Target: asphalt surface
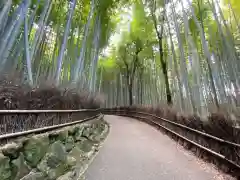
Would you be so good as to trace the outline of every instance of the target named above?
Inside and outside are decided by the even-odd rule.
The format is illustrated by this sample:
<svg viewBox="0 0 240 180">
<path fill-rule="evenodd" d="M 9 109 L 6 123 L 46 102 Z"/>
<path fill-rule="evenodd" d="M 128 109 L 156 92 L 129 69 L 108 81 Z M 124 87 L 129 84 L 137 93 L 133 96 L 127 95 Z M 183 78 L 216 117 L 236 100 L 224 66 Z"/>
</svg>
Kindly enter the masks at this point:
<svg viewBox="0 0 240 180">
<path fill-rule="evenodd" d="M 85 174 L 87 180 L 205 180 L 224 179 L 228 180 L 234 179 L 217 171 L 213 165 L 203 162 L 189 152 L 185 150 L 175 142 L 165 135 L 153 127 L 145 123 L 132 119 L 123 117 L 111 116 L 105 116 L 105 118 L 111 125 L 110 133 L 99 153 L 90 166 Z"/>
</svg>

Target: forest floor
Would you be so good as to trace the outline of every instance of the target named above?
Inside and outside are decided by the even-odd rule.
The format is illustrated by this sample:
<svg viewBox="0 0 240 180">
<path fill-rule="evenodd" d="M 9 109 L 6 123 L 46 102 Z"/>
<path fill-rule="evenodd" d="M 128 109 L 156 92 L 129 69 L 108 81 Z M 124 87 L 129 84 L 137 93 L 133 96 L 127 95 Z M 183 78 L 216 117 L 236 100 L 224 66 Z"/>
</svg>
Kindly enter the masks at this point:
<svg viewBox="0 0 240 180">
<path fill-rule="evenodd" d="M 221 180 L 230 180 L 234 178 L 220 172 L 211 164 L 204 162 L 196 157 L 190 152 L 185 150 L 174 141 L 153 127 L 145 123 L 125 117 L 109 116 L 105 116 L 105 118 L 111 125 L 110 133 L 98 155 L 90 166 L 85 175 L 87 180 L 167 180 Z"/>
</svg>

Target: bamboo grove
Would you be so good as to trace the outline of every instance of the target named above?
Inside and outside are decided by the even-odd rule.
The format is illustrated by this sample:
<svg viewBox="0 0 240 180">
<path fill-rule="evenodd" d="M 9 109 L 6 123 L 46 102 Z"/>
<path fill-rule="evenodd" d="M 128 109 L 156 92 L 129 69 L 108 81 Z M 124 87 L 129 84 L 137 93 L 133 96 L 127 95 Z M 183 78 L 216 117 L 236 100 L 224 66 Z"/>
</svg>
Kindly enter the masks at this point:
<svg viewBox="0 0 240 180">
<path fill-rule="evenodd" d="M 22 83 L 26 83 L 32 86 L 38 86 L 42 80 L 51 82 L 56 86 L 64 85 L 87 89 L 94 93 L 101 93 L 105 95 L 106 106 L 141 104 L 154 104 L 166 103 L 177 108 L 178 110 L 200 114 L 205 114 L 213 108 L 219 108 L 225 106 L 235 109 L 240 105 L 240 62 L 239 58 L 240 44 L 240 28 L 239 24 L 240 10 L 240 0 L 234 0 L 92 0 L 9 0 L 0 2 L 0 73 L 22 72 Z"/>
</svg>

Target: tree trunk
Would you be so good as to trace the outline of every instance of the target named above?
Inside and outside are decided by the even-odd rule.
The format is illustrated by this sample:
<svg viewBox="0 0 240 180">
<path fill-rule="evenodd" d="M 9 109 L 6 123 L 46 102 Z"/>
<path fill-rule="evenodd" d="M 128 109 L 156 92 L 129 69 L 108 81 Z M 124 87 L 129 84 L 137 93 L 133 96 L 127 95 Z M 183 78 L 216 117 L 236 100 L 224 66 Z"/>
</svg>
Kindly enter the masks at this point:
<svg viewBox="0 0 240 180">
<path fill-rule="evenodd" d="M 161 28 L 161 32 L 158 31 L 157 23 L 155 14 L 152 13 L 152 17 L 156 34 L 158 38 L 159 50 L 160 57 L 160 61 L 162 68 L 162 72 L 164 76 L 164 79 L 166 87 L 165 89 L 167 98 L 167 103 L 170 105 L 174 104 L 172 102 L 172 96 L 171 94 L 169 81 L 167 71 L 167 63 L 168 62 L 164 61 L 163 56 L 164 56 L 163 51 L 163 44 L 162 40 L 163 36 L 163 23 L 162 21 Z M 165 14 L 164 15 L 165 17 Z"/>
<path fill-rule="evenodd" d="M 172 98 L 171 94 L 169 81 L 167 71 L 167 66 L 165 62 L 164 63 L 162 59 L 161 61 L 162 69 L 162 70 L 164 77 L 166 87 L 165 91 L 166 89 L 167 103 L 170 105 L 172 105 Z M 161 59 L 163 58 L 163 52 L 161 49 L 160 54 Z"/>
<path fill-rule="evenodd" d="M 132 106 L 133 104 L 133 90 L 132 92 L 133 88 L 132 84 L 129 84 L 128 86 L 129 100 L 129 105 Z"/>
<path fill-rule="evenodd" d="M 160 57 L 160 61 L 162 68 L 162 72 L 164 76 L 165 86 L 166 86 L 165 91 L 166 91 L 167 101 L 168 105 L 172 105 L 173 104 L 172 99 L 170 88 L 170 87 L 167 71 L 167 63 L 164 61 L 163 56 L 164 56 L 163 51 L 162 37 L 160 35 L 159 37 L 159 33 L 156 34 L 158 34 L 159 49 Z M 157 29 L 155 30 L 158 32 Z"/>
<path fill-rule="evenodd" d="M 139 96 L 140 102 L 138 103 L 143 104 L 143 67 L 140 72 L 139 84 L 140 84 L 139 90 L 140 92 L 139 94 L 140 98 Z"/>
<path fill-rule="evenodd" d="M 66 25 L 63 37 L 61 47 L 59 48 L 61 48 L 58 56 L 57 63 L 57 68 L 55 74 L 55 81 L 56 85 L 59 85 L 61 74 L 63 61 L 64 57 L 64 53 L 66 49 L 67 45 L 68 38 L 71 26 L 71 21 L 73 17 L 74 12 L 76 4 L 76 0 L 73 0 L 70 4 L 70 6 L 67 19 Z"/>
</svg>

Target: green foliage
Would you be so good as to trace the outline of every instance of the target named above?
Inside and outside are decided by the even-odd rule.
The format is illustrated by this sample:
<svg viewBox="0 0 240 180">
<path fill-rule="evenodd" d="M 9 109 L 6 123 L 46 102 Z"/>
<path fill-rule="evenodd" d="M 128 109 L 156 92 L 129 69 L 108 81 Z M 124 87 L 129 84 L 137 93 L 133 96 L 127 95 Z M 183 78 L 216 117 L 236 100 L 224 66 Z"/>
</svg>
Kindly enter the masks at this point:
<svg viewBox="0 0 240 180">
<path fill-rule="evenodd" d="M 131 72 L 136 65 L 136 74 L 144 74 L 144 78 L 148 83 L 152 78 L 158 82 L 155 89 L 164 89 L 164 78 L 161 70 L 165 68 L 164 73 L 168 75 L 169 81 L 173 89 L 183 89 L 179 84 L 189 82 L 189 87 L 183 87 L 188 90 L 186 97 L 191 98 L 188 94 L 190 94 L 192 89 L 192 85 L 200 82 L 200 79 L 209 78 L 211 69 L 207 68 L 207 63 L 206 59 L 210 59 L 207 54 L 206 51 L 221 58 L 221 64 L 219 67 L 223 66 L 225 78 L 218 80 L 224 83 L 223 87 L 234 82 L 230 82 L 225 83 L 225 79 L 230 79 L 233 81 L 233 77 L 227 77 L 231 68 L 235 68 L 236 61 L 233 60 L 237 50 L 239 52 L 240 48 L 239 44 L 240 40 L 238 20 L 240 16 L 240 0 L 221 0 L 219 10 L 216 3 L 212 4 L 213 0 L 192 0 L 190 5 L 187 1 L 165 0 L 77 0 L 76 6 L 71 21 L 65 49 L 61 51 L 64 56 L 61 71 L 61 80 L 70 81 L 75 73 L 76 66 L 80 63 L 79 72 L 79 81 L 86 83 L 90 86 L 88 81 L 96 81 L 91 79 L 97 71 L 96 79 L 101 79 L 106 83 L 109 81 L 117 81 L 121 74 L 125 74 L 127 71 Z M 28 12 L 28 19 L 34 19 L 34 27 L 25 32 L 22 24 L 17 31 L 16 39 L 12 41 L 13 47 L 9 47 L 8 49 L 2 48 L 2 52 L 11 52 L 6 62 L 11 62 L 10 59 L 16 59 L 20 62 L 16 63 L 20 69 L 25 69 L 25 55 L 22 50 L 23 42 L 23 34 L 27 33 L 29 37 L 29 42 L 32 65 L 34 75 L 43 74 L 48 77 L 53 77 L 56 70 L 57 61 L 63 41 L 64 33 L 65 32 L 70 10 L 70 0 L 49 0 L 52 4 L 50 13 L 48 17 L 44 17 L 44 24 L 39 24 L 40 17 L 43 17 L 43 11 L 47 10 L 46 4 L 47 0 L 33 0 Z M 0 38 L 1 42 L 10 42 L 11 38 L 5 40 L 2 31 L 10 29 L 15 26 L 15 17 L 11 17 L 17 5 L 24 1 L 18 0 L 13 0 L 13 5 L 10 12 L 5 12 L 12 18 L 2 20 L 1 25 L 5 23 L 5 20 L 8 27 L 0 28 Z M 218 22 L 214 16 L 213 7 L 217 9 Z M 84 29 L 87 25 L 88 17 L 90 19 L 87 33 Z M 230 64 L 223 64 L 225 60 L 232 61 Z M 37 8 L 36 15 L 32 16 L 35 7 Z M 93 9 L 93 16 L 89 16 L 91 9 Z M 226 52 L 226 47 L 229 47 L 230 52 Z M 100 28 L 98 27 L 96 22 L 100 22 Z M 208 83 L 204 89 L 211 86 Z M 237 70 L 234 77 L 238 77 Z M 184 8 L 180 5 L 183 1 Z M 175 8 L 175 14 L 171 9 Z M 190 10 L 192 6 L 194 13 Z M 36 49 L 32 50 L 34 44 Z M 99 41 L 95 38 L 99 36 Z M 192 59 L 191 64 L 188 59 Z M 6 43 L 6 48 L 9 44 L 10 43 Z M 200 30 L 204 31 L 202 35 Z M 13 30 L 10 34 L 14 34 Z M 117 38 L 113 38 L 116 34 Z"/>
</svg>

